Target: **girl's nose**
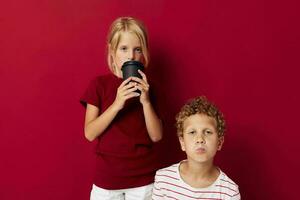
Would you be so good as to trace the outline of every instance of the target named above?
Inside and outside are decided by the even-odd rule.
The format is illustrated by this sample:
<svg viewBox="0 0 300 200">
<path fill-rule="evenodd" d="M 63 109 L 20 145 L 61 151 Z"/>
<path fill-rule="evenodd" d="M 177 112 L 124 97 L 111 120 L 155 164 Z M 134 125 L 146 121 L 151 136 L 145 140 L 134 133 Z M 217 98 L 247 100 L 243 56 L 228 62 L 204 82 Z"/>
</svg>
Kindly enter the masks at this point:
<svg viewBox="0 0 300 200">
<path fill-rule="evenodd" d="M 129 52 L 127 58 L 129 60 L 134 60 L 134 52 L 130 51 Z"/>
</svg>

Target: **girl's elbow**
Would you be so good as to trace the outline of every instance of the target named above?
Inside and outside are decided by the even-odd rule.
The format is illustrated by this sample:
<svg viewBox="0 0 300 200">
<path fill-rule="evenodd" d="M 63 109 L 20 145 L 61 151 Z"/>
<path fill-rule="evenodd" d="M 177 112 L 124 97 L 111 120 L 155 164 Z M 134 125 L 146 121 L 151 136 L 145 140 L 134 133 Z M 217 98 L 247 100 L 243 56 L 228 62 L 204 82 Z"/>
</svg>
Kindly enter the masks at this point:
<svg viewBox="0 0 300 200">
<path fill-rule="evenodd" d="M 90 131 L 85 130 L 84 133 L 85 138 L 90 142 L 94 141 L 95 138 L 91 136 L 92 135 L 88 132 Z"/>
<path fill-rule="evenodd" d="M 163 136 L 163 130 L 162 123 L 160 123 L 160 127 L 155 130 L 155 134 L 151 134 L 151 138 L 152 142 L 157 142 L 161 140 Z"/>
<path fill-rule="evenodd" d="M 151 137 L 152 142 L 157 142 L 161 140 L 162 138 L 162 134 L 160 135 Z"/>
<path fill-rule="evenodd" d="M 95 139 L 88 136 L 86 134 L 85 137 L 89 142 L 93 142 L 94 140 Z"/>
</svg>

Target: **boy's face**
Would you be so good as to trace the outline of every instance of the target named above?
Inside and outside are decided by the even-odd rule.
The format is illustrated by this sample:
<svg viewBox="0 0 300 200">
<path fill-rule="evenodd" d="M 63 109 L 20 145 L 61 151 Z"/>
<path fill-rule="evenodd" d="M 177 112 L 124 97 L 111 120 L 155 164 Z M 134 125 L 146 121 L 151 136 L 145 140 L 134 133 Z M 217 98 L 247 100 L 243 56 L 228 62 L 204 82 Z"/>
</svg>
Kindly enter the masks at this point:
<svg viewBox="0 0 300 200">
<path fill-rule="evenodd" d="M 181 137 L 179 137 L 180 142 L 182 150 L 186 152 L 188 160 L 193 160 L 193 161 L 202 163 L 213 162 L 213 159 L 217 151 L 220 150 L 224 141 L 224 137 L 218 137 L 217 128 L 217 123 L 215 119 L 206 115 L 202 114 L 195 114 L 188 117 L 183 123 L 183 133 Z"/>
</svg>

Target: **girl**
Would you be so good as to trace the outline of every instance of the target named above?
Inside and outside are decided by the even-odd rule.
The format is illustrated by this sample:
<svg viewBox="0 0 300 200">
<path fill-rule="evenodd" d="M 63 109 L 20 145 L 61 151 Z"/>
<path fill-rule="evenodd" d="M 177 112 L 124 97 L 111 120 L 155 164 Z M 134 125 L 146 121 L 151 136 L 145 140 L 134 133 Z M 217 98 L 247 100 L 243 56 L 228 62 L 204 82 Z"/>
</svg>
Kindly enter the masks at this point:
<svg viewBox="0 0 300 200">
<path fill-rule="evenodd" d="M 155 156 L 153 150 L 153 142 L 159 141 L 162 137 L 162 124 L 154 109 L 149 96 L 149 86 L 146 75 L 142 71 L 138 71 L 143 78 L 131 77 L 123 82 L 121 68 L 123 63 L 129 60 L 142 62 L 146 68 L 149 62 L 148 40 L 147 33 L 142 23 L 135 19 L 130 17 L 121 17 L 114 21 L 111 26 L 108 38 L 108 64 L 112 73 L 107 75 L 99 76 L 91 82 L 80 102 L 86 106 L 85 127 L 85 136 L 89 141 L 98 140 L 96 151 L 97 159 L 96 175 L 91 193 L 91 200 L 95 200 L 99 199 L 103 200 L 118 199 L 135 200 L 151 199 L 151 194 L 155 172 L 157 170 Z M 134 91 L 140 90 L 141 94 Z"/>
</svg>

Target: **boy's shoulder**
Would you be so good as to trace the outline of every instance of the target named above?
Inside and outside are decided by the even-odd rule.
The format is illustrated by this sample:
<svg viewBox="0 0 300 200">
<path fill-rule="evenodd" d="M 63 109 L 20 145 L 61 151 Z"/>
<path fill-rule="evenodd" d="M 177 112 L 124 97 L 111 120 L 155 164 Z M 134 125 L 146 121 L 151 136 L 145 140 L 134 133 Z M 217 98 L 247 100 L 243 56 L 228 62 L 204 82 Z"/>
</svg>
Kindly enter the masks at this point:
<svg viewBox="0 0 300 200">
<path fill-rule="evenodd" d="M 223 181 L 233 185 L 237 186 L 237 185 L 232 179 L 227 176 L 225 172 L 220 169 L 221 175 L 221 180 L 223 180 Z"/>
<path fill-rule="evenodd" d="M 230 178 L 221 170 L 220 169 L 221 174 L 220 175 L 219 184 L 221 185 L 218 185 L 226 190 L 228 190 L 228 193 L 232 193 L 232 195 L 236 195 L 239 194 L 239 188 L 237 184 Z"/>
<path fill-rule="evenodd" d="M 167 167 L 160 169 L 156 172 L 156 179 L 172 179 L 179 180 L 179 173 L 178 168 L 180 163 L 175 163 L 177 164 L 173 164 Z"/>
<path fill-rule="evenodd" d="M 167 171 L 171 171 L 169 170 L 174 171 L 178 170 L 178 167 L 180 163 L 176 163 L 174 164 L 173 164 L 167 167 L 159 169 L 157 172 L 158 173 L 163 173 Z"/>
</svg>

